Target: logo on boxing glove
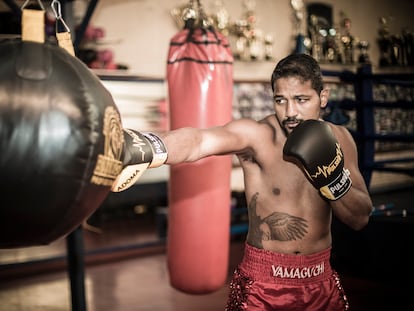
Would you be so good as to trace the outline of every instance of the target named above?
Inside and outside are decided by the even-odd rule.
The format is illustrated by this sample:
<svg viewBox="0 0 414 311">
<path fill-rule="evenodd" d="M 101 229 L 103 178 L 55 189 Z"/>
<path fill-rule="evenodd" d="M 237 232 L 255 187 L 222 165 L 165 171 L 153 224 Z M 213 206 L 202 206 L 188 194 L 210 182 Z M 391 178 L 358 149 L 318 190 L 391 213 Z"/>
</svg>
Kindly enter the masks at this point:
<svg viewBox="0 0 414 311">
<path fill-rule="evenodd" d="M 339 174 L 335 179 L 319 189 L 322 195 L 330 200 L 336 200 L 343 196 L 350 188 L 352 184 L 350 177 L 350 173 L 348 169 L 342 168 L 342 173 Z M 331 175 L 333 174 L 337 175 L 338 168 L 340 170 L 343 165 L 344 157 L 339 143 L 337 141 L 336 146 L 336 155 L 332 161 L 327 165 L 317 166 L 317 170 L 314 174 L 310 174 L 306 168 L 305 171 L 309 178 L 314 182 L 323 175 L 325 179 L 329 180 Z M 321 183 L 321 181 L 318 182 Z"/>
<path fill-rule="evenodd" d="M 340 198 L 345 194 L 346 194 L 351 187 L 352 183 L 352 181 L 350 177 L 350 171 L 347 169 L 343 169 L 341 174 L 333 181 L 327 185 L 319 189 L 322 195 L 330 200 L 336 200 Z"/>
<path fill-rule="evenodd" d="M 335 179 L 319 189 L 322 195 L 330 200 L 336 200 L 343 196 L 350 188 L 352 184 L 350 177 L 350 173 L 348 169 L 342 168 L 342 173 L 339 174 Z M 306 168 L 305 171 L 310 179 L 315 182 L 322 174 L 324 178 L 329 180 L 332 174 L 338 175 L 337 171 L 343 166 L 343 162 L 344 160 L 342 151 L 339 143 L 337 141 L 336 146 L 336 155 L 332 161 L 327 165 L 317 166 L 317 170 L 314 174 L 310 174 Z"/>
<path fill-rule="evenodd" d="M 325 166 L 324 164 L 322 167 L 318 165 L 317 170 L 314 174 L 310 174 L 306 169 L 306 171 L 308 175 L 311 180 L 315 180 L 315 179 L 322 174 L 325 178 L 329 177 L 341 164 L 343 160 L 343 154 L 341 149 L 339 143 L 336 143 L 336 155 L 329 165 Z"/>
</svg>

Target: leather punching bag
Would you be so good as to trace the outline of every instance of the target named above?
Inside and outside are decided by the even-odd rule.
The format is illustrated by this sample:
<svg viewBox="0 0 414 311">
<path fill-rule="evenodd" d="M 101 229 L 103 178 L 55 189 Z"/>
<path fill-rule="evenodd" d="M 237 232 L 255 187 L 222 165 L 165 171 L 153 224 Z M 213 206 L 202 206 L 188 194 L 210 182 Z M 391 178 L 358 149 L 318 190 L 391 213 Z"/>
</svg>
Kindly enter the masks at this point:
<svg viewBox="0 0 414 311">
<path fill-rule="evenodd" d="M 169 215 L 167 245 L 167 257 L 171 285 L 182 292 L 193 294 L 204 294 L 217 290 L 225 284 L 228 272 L 228 261 L 230 230 L 230 192 L 231 156 L 213 156 L 193 163 L 170 166 L 169 195 Z M 167 76 L 170 112 L 170 128 L 174 129 L 188 126 L 202 128 L 226 124 L 232 117 L 233 79 L 233 57 L 226 37 L 212 28 L 186 27 L 171 39 L 167 67 Z"/>
<path fill-rule="evenodd" d="M 79 60 L 60 47 L 51 44 L 16 40 L 8 40 L 0 43 L 0 226 L 0 248 L 22 247 L 48 244 L 70 233 L 97 209 L 109 192 L 113 182 L 122 169 L 121 157 L 123 142 L 123 135 L 120 115 L 110 94 L 95 75 Z"/>
</svg>

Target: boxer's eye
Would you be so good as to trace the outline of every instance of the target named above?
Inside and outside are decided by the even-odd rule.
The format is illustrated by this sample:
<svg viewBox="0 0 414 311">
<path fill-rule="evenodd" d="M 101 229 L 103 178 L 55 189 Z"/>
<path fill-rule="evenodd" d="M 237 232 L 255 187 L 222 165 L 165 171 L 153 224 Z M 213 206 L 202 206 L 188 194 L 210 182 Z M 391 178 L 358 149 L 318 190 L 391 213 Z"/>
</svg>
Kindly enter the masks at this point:
<svg viewBox="0 0 414 311">
<path fill-rule="evenodd" d="M 303 103 L 307 102 L 310 98 L 311 97 L 305 96 L 298 96 L 296 97 L 295 98 L 296 102 L 299 103 Z"/>
<path fill-rule="evenodd" d="M 286 104 L 287 102 L 286 98 L 282 97 L 274 97 L 274 103 L 280 105 Z"/>
</svg>

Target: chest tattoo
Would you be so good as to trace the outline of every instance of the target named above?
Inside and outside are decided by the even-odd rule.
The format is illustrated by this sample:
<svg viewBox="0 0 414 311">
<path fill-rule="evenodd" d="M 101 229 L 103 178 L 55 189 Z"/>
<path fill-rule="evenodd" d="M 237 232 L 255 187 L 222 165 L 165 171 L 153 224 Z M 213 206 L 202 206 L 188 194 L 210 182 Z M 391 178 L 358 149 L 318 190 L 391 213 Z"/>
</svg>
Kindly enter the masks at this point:
<svg viewBox="0 0 414 311">
<path fill-rule="evenodd" d="M 250 220 L 249 227 L 249 238 L 254 245 L 261 247 L 263 241 L 275 240 L 276 241 L 289 241 L 301 239 L 307 234 L 308 223 L 305 219 L 282 212 L 274 212 L 262 219 L 261 217 L 257 215 L 257 202 L 259 193 L 255 193 L 249 203 Z"/>
</svg>

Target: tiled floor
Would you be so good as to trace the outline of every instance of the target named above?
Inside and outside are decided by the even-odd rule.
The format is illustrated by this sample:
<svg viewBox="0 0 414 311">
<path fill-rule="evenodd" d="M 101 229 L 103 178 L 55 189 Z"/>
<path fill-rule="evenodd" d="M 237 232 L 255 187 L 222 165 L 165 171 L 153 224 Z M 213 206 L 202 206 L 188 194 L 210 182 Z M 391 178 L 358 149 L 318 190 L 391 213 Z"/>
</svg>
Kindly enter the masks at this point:
<svg viewBox="0 0 414 311">
<path fill-rule="evenodd" d="M 96 311 L 112 311 L 145 310 L 151 311 L 162 310 L 204 310 L 208 311 L 215 310 L 223 310 L 226 294 L 226 287 L 212 294 L 200 296 L 193 296 L 181 293 L 169 286 L 164 254 L 158 254 L 135 259 L 130 259 L 86 268 L 85 282 L 87 306 L 87 310 Z M 6 311 L 64 311 L 71 309 L 69 285 L 66 273 L 56 272 L 26 279 L 7 282 L 7 286 L 0 286 L 0 309 Z"/>
<path fill-rule="evenodd" d="M 206 295 L 190 295 L 179 292 L 171 287 L 168 280 L 168 272 L 166 267 L 165 244 L 161 243 L 154 228 L 155 224 L 144 215 L 119 215 L 109 222 L 104 220 L 94 221 L 103 232 L 97 233 L 84 229 L 83 234 L 86 253 L 85 285 L 86 311 L 132 311 L 136 310 L 161 311 L 208 311 L 223 310 L 227 295 L 227 283 L 217 292 Z M 47 246 L 10 250 L 0 250 L 0 311 L 85 311 L 72 306 L 70 284 L 65 262 L 66 248 L 66 240 L 64 239 Z M 380 310 L 389 311 L 412 310 L 412 293 L 413 287 L 409 282 L 403 283 L 404 278 L 393 279 L 381 277 L 381 271 L 378 271 L 378 277 L 346 269 L 348 264 L 342 262 L 344 286 L 352 306 L 351 310 L 361 311 Z M 377 194 L 373 196 L 374 204 L 392 203 L 401 208 L 411 208 L 414 197 L 412 188 L 397 192 Z M 229 277 L 241 257 L 243 248 L 243 239 L 233 238 L 231 245 L 231 251 L 229 267 Z M 382 222 L 376 220 L 376 225 L 382 227 Z M 32 264 L 23 264 L 30 259 Z M 348 255 L 347 251 L 348 244 L 343 252 Z M 413 235 L 411 230 L 406 236 Z M 412 250 L 412 244 L 406 247 Z M 146 228 L 149 223 L 152 227 Z"/>
<path fill-rule="evenodd" d="M 227 285 L 212 294 L 194 296 L 178 292 L 169 285 L 164 253 L 150 255 L 97 265 L 87 267 L 85 280 L 86 298 L 86 309 L 92 311 L 132 311 L 136 310 L 151 311 L 161 310 L 168 311 L 208 311 L 223 310 L 227 295 Z M 10 280 L 0 285 L 0 310 L 5 311 L 67 311 L 72 309 L 71 300 L 71 295 L 67 273 L 63 271 L 46 273 L 41 275 Z M 390 310 L 395 311 L 408 309 L 398 308 L 404 305 L 408 307 L 411 303 L 409 290 L 398 284 L 377 282 L 370 280 L 344 275 L 343 284 L 347 292 L 353 310 L 364 311 L 377 310 Z M 241 243 L 234 243 L 233 250 L 240 255 Z M 74 311 L 84 310 L 74 307 Z"/>
</svg>

